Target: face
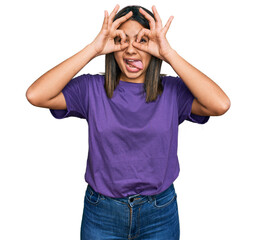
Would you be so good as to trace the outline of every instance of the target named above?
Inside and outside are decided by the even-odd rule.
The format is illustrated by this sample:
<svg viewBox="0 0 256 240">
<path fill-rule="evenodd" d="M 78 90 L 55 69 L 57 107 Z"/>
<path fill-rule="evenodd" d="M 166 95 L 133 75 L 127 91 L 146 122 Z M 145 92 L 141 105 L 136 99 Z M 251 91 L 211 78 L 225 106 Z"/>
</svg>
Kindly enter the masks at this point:
<svg viewBox="0 0 256 240">
<path fill-rule="evenodd" d="M 124 81 L 132 82 L 137 83 L 143 83 L 145 79 L 146 71 L 151 59 L 151 55 L 132 46 L 132 42 L 136 41 L 136 36 L 143 27 L 141 24 L 133 20 L 129 20 L 120 25 L 119 29 L 123 30 L 126 35 L 126 40 L 129 44 L 127 48 L 121 51 L 114 52 L 114 56 L 117 63 L 121 71 L 120 79 Z M 148 43 L 148 38 L 144 36 L 141 40 L 141 43 L 146 44 Z M 127 63 L 127 59 L 140 60 L 133 63 Z M 121 43 L 117 40 L 116 45 Z"/>
</svg>

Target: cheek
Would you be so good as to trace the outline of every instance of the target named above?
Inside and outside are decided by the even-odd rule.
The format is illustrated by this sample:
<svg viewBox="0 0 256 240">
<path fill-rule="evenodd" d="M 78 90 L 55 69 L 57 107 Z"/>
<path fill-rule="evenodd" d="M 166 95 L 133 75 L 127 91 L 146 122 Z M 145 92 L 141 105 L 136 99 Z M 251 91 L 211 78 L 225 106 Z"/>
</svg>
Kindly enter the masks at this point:
<svg viewBox="0 0 256 240">
<path fill-rule="evenodd" d="M 146 61 L 147 65 L 148 66 L 151 60 L 151 55 L 149 56 L 145 56 Z"/>
<path fill-rule="evenodd" d="M 121 54 L 115 53 L 114 52 L 114 57 L 116 61 L 118 64 L 119 65 L 121 63 L 122 59 L 120 55 Z"/>
</svg>

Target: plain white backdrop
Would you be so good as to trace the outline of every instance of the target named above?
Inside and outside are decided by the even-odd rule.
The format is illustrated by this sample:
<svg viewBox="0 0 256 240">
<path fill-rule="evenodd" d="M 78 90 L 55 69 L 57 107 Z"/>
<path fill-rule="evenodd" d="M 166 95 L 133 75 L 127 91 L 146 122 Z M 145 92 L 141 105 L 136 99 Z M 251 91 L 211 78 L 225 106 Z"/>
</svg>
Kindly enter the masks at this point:
<svg viewBox="0 0 256 240">
<path fill-rule="evenodd" d="M 220 0 L 212 1 L 207 0 L 135 1 L 94 1 L 76 0 L 72 1 L 58 0 L 18 1 L 1 3 L 1 42 L 0 46 L 1 70 L 1 121 L 0 182 L 1 186 L 0 209 L 0 239 L 7 240 L 21 239 L 34 240 L 79 239 L 84 195 L 87 184 L 84 179 L 88 150 L 88 126 L 86 120 L 72 117 L 60 120 L 54 118 L 48 109 L 35 107 L 28 102 L 25 95 L 27 88 L 38 78 L 47 71 L 79 51 L 94 40 L 101 28 L 105 10 L 111 13 L 116 4 L 120 4 L 120 9 L 128 5 L 141 5 L 151 10 L 152 4 L 156 6 L 164 25 L 170 16 L 175 16 L 167 35 L 170 45 L 186 60 L 208 76 L 222 88 L 231 100 L 231 107 L 226 114 L 216 117 L 211 117 L 208 123 L 201 125 L 185 121 L 179 127 L 178 153 L 181 170 L 179 177 L 175 182 L 180 216 L 181 240 L 228 240 L 255 240 L 256 206 L 255 185 L 256 181 L 255 126 L 255 61 L 256 47 L 255 27 L 256 19 L 253 1 Z M 77 74 L 105 72 L 104 55 L 94 59 Z M 165 61 L 161 72 L 170 75 L 177 75 Z"/>
</svg>

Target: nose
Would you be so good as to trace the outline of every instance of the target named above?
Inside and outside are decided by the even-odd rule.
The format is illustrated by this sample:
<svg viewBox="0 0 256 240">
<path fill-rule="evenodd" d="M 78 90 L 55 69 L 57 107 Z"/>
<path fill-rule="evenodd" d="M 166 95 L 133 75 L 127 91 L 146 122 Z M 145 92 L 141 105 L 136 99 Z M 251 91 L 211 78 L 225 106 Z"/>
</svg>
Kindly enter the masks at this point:
<svg viewBox="0 0 256 240">
<path fill-rule="evenodd" d="M 127 48 L 126 47 L 126 52 L 132 54 L 132 53 L 136 53 L 136 48 L 132 45 L 133 41 L 129 41 L 128 44 L 129 44 Z"/>
</svg>

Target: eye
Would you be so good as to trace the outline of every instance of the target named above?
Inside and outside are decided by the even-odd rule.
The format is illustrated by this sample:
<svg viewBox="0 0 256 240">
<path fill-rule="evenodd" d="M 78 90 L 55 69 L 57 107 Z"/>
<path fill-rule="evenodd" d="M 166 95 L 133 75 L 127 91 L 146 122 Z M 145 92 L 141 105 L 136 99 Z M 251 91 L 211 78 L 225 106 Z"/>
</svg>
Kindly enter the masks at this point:
<svg viewBox="0 0 256 240">
<path fill-rule="evenodd" d="M 140 41 L 140 42 L 144 43 L 142 42 L 146 42 L 148 41 L 144 38 L 143 37 Z"/>
<path fill-rule="evenodd" d="M 123 40 L 119 37 L 115 37 L 114 40 L 115 43 L 117 44 L 121 44 L 121 40 Z M 124 41 L 124 43 L 127 43 L 128 42 L 127 37 Z"/>
<path fill-rule="evenodd" d="M 114 40 L 115 43 L 121 43 L 121 38 L 119 37 L 115 37 Z"/>
</svg>

